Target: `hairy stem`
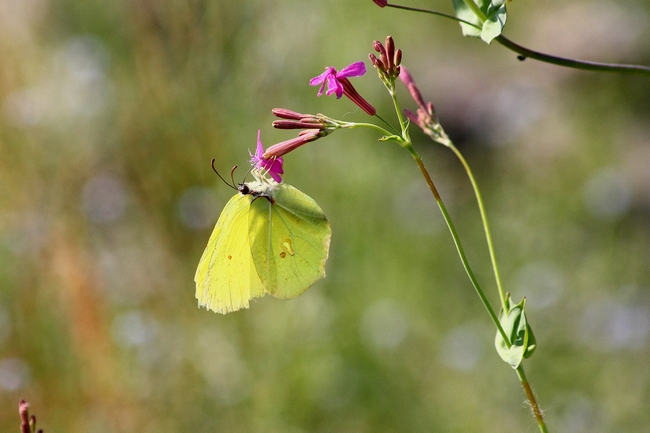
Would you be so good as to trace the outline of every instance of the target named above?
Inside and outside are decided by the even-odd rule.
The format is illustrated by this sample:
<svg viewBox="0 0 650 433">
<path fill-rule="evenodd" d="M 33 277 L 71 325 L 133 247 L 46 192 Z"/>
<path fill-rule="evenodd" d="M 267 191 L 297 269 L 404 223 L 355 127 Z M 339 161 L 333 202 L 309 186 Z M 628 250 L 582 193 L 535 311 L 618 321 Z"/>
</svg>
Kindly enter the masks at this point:
<svg viewBox="0 0 650 433">
<path fill-rule="evenodd" d="M 518 368 L 516 369 L 518 376 L 525 391 L 541 433 L 548 433 L 548 432 L 543 416 L 543 414 L 537 402 L 536 398 L 528 381 L 526 377 L 523 365 L 520 364 Z"/>
</svg>

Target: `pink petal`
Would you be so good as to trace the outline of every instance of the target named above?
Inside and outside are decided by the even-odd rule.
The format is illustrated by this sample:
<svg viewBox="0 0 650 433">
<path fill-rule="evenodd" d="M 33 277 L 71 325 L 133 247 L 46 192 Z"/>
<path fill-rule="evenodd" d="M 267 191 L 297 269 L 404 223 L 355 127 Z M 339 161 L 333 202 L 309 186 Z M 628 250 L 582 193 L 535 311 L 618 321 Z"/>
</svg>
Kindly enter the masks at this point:
<svg viewBox="0 0 650 433">
<path fill-rule="evenodd" d="M 269 171 L 269 173 L 274 180 L 278 183 L 281 183 L 282 179 L 280 175 L 272 171 Z"/>
<path fill-rule="evenodd" d="M 336 72 L 336 70 L 332 67 L 326 67 L 325 71 L 321 74 L 319 76 L 315 77 L 310 80 L 310 85 L 314 86 L 323 83 L 329 75 L 337 73 Z"/>
<path fill-rule="evenodd" d="M 281 158 L 270 160 L 265 160 L 265 167 L 270 175 L 276 182 L 281 183 L 281 176 L 284 172 L 282 167 L 283 163 L 283 159 Z"/>
<path fill-rule="evenodd" d="M 275 159 L 272 161 L 272 165 L 270 171 L 270 172 L 279 174 L 283 174 L 284 173 L 283 168 L 283 158 L 282 157 Z"/>
<path fill-rule="evenodd" d="M 335 93 L 336 93 L 337 97 L 337 99 L 341 97 L 343 93 L 343 88 L 342 86 L 337 79 L 335 75 L 330 75 L 328 78 L 327 83 L 328 85 L 328 89 L 326 94 L 329 96 Z"/>
<path fill-rule="evenodd" d="M 343 86 L 337 81 L 336 92 L 337 99 L 340 99 L 344 92 Z"/>
<path fill-rule="evenodd" d="M 263 145 L 261 141 L 261 130 L 258 130 L 257 145 L 257 149 L 255 155 L 255 157 L 259 159 L 263 159 L 264 149 L 263 150 Z"/>
<path fill-rule="evenodd" d="M 329 75 L 327 78 L 327 90 L 326 95 L 329 96 L 335 92 L 336 90 L 337 85 L 337 81 L 335 75 Z"/>
<path fill-rule="evenodd" d="M 315 86 L 320 84 L 324 82 L 326 74 L 327 73 L 325 73 L 311 79 L 310 80 L 309 84 L 312 86 Z"/>
<path fill-rule="evenodd" d="M 361 76 L 365 74 L 366 69 L 365 65 L 363 61 L 358 61 L 342 69 L 336 74 L 337 78 L 344 78 Z"/>
</svg>

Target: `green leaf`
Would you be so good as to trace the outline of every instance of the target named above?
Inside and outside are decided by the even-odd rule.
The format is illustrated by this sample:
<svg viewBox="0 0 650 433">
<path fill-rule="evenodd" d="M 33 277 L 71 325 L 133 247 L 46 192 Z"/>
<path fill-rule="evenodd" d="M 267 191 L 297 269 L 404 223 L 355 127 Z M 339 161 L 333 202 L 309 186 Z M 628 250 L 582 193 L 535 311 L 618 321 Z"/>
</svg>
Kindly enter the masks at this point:
<svg viewBox="0 0 650 433">
<path fill-rule="evenodd" d="M 483 23 L 483 27 L 481 33 L 481 39 L 489 44 L 492 40 L 501 34 L 502 30 L 505 25 L 506 19 L 506 10 L 505 5 L 503 5 L 491 15 L 488 16 L 488 20 Z"/>
<path fill-rule="evenodd" d="M 480 19 L 475 14 L 472 10 L 465 2 L 465 0 L 453 0 L 453 5 L 456 13 L 456 17 L 469 22 L 475 24 L 475 26 L 471 26 L 465 23 L 460 23 L 461 28 L 464 36 L 468 36 L 479 37 L 481 33 L 482 23 Z"/>
<path fill-rule="evenodd" d="M 480 37 L 488 44 L 496 37 L 500 35 L 506 22 L 506 0 L 453 0 L 453 5 L 458 18 L 473 24 L 460 23 L 461 28 L 464 36 Z M 484 16 L 478 16 L 468 4 L 469 1 L 473 1 Z"/>
<path fill-rule="evenodd" d="M 532 355 L 536 348 L 536 340 L 533 332 L 532 329 L 528 323 L 527 324 L 528 340 L 526 350 L 524 354 L 524 358 L 528 358 Z"/>
<path fill-rule="evenodd" d="M 506 334 L 511 342 L 511 346 L 509 347 L 498 331 L 495 338 L 495 346 L 498 353 L 502 359 L 516 369 L 520 364 L 524 358 L 531 356 L 536 347 L 536 342 L 532 330 L 528 324 L 525 309 L 525 298 L 518 304 L 511 306 L 510 294 L 507 294 L 506 302 L 507 310 L 500 313 L 499 320 Z"/>
</svg>

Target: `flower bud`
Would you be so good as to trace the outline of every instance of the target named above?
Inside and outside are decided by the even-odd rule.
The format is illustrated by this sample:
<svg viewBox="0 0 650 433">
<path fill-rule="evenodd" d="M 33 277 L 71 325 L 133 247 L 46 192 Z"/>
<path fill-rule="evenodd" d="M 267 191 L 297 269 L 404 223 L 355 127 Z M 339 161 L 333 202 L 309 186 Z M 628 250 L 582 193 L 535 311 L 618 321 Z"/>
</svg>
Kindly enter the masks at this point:
<svg viewBox="0 0 650 433">
<path fill-rule="evenodd" d="M 386 55 L 387 65 L 387 69 L 391 70 L 394 69 L 395 64 L 394 66 L 393 62 L 395 53 L 395 48 L 393 39 L 391 36 L 387 36 L 385 43 Z"/>
<path fill-rule="evenodd" d="M 304 115 L 284 108 L 274 108 L 273 110 L 272 108 L 272 113 L 279 118 L 296 120 L 300 120 Z"/>
<path fill-rule="evenodd" d="M 287 120 L 277 120 L 273 122 L 273 127 L 277 129 L 323 129 L 326 127 L 323 123 L 306 121 L 304 120 L 299 121 Z"/>
<path fill-rule="evenodd" d="M 398 49 L 395 53 L 394 59 L 394 63 L 397 67 L 398 66 L 401 64 L 402 57 L 402 53 L 401 49 Z"/>
</svg>

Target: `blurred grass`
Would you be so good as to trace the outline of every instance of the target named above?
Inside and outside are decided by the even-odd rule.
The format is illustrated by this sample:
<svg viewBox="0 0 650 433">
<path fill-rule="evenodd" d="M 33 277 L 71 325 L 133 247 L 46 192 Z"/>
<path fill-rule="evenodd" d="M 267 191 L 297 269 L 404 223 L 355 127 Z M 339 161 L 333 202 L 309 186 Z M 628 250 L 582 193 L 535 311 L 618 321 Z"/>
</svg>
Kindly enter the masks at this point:
<svg viewBox="0 0 650 433">
<path fill-rule="evenodd" d="M 483 190 L 506 287 L 516 298 L 526 296 L 539 348 L 526 367 L 553 432 L 643 432 L 648 426 L 650 331 L 650 108 L 648 79 L 568 71 L 530 61 L 519 62 L 505 49 L 462 38 L 454 22 L 377 7 L 369 2 L 247 2 L 22 0 L 0 2 L 0 425 L 0 431 L 17 431 L 17 400 L 28 399 L 46 432 L 218 431 L 245 432 L 534 431 L 516 376 L 494 355 L 490 322 L 464 274 L 440 216 L 408 154 L 364 131 L 340 132 L 288 155 L 285 180 L 314 198 L 328 214 L 334 231 L 326 278 L 294 301 L 257 300 L 249 310 L 222 317 L 195 307 L 193 273 L 219 211 L 233 193 L 213 175 L 208 163 L 214 157 L 222 173 L 237 163 L 244 168 L 259 128 L 266 147 L 290 136 L 270 127 L 272 107 L 281 107 L 353 120 L 366 120 L 348 100 L 317 99 L 307 82 L 327 65 L 341 67 L 367 56 L 373 40 L 393 35 L 426 98 L 434 101 L 444 126 L 467 157 Z M 649 64 L 649 1 L 510 3 L 507 36 L 531 48 L 579 58 Z M 454 218 L 471 261 L 485 289 L 497 300 L 471 187 L 451 153 L 412 133 Z M 354 84 L 388 118 L 392 109 L 372 71 Z M 418 2 L 412 5 L 450 11 L 448 2 Z"/>
</svg>

